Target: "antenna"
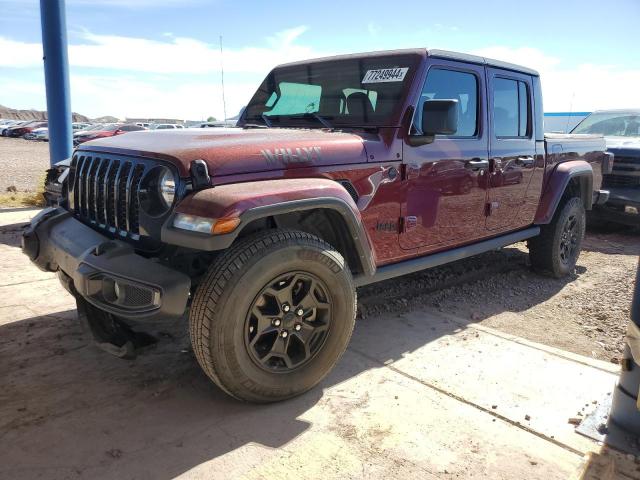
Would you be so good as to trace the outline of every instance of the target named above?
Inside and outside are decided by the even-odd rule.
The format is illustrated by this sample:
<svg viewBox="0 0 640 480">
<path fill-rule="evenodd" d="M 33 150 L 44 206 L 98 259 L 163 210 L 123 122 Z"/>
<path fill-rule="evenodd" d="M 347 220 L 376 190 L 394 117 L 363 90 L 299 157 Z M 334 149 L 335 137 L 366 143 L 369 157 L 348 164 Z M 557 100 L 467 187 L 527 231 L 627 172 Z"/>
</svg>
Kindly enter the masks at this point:
<svg viewBox="0 0 640 480">
<path fill-rule="evenodd" d="M 223 59 L 222 36 L 221 34 L 219 38 L 220 50 L 220 55 L 221 73 L 222 95 L 223 106 L 224 116 L 224 120 L 225 122 L 227 118 L 226 109 L 225 93 L 224 84 L 224 76 Z"/>
<path fill-rule="evenodd" d="M 570 103 L 570 109 L 568 117 L 567 115 L 567 120 L 565 129 L 565 133 L 569 133 L 569 125 L 573 111 L 573 104 L 575 96 L 575 89 L 572 94 L 571 100 Z"/>
</svg>

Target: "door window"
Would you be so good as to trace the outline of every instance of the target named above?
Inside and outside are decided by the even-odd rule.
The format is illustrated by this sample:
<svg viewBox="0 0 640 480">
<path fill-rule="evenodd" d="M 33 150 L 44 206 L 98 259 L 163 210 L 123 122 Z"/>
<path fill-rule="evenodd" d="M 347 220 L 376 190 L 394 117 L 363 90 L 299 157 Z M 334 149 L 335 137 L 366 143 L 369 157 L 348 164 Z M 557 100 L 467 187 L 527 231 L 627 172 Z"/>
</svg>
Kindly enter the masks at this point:
<svg viewBox="0 0 640 480">
<path fill-rule="evenodd" d="M 499 138 L 524 138 L 528 137 L 529 131 L 529 109 L 530 111 L 529 101 L 528 88 L 525 82 L 502 78 L 495 78 L 493 84 L 493 108 L 494 128 L 495 136 Z"/>
<path fill-rule="evenodd" d="M 477 77 L 471 73 L 436 68 L 432 68 L 429 72 L 417 106 L 414 122 L 414 128 L 417 132 L 421 132 L 422 109 L 425 101 L 435 99 L 451 99 L 458 100 L 459 111 L 458 116 L 458 128 L 455 134 L 448 137 L 474 137 L 478 131 L 477 125 L 478 111 L 478 84 Z"/>
</svg>

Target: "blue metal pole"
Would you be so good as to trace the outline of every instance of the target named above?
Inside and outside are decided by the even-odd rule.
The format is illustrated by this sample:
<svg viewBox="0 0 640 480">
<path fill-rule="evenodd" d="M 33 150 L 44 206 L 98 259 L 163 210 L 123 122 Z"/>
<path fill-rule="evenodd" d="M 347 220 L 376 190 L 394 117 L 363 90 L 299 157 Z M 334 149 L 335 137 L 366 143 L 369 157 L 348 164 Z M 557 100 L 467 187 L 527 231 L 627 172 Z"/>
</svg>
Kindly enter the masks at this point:
<svg viewBox="0 0 640 480">
<path fill-rule="evenodd" d="M 65 0 L 40 0 L 40 6 L 46 91 L 48 119 L 50 161 L 52 165 L 71 156 L 72 152 L 72 118 L 70 102 L 70 93 L 68 65 Z"/>
</svg>

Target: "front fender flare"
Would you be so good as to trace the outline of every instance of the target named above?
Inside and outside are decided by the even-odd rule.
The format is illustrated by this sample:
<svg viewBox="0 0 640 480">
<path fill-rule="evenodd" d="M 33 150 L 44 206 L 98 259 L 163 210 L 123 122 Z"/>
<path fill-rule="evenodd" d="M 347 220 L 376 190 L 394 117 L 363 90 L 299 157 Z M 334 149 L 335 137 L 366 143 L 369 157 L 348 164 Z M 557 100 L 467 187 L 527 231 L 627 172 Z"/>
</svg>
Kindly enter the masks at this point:
<svg viewBox="0 0 640 480">
<path fill-rule="evenodd" d="M 162 227 L 161 239 L 166 243 L 204 251 L 218 251 L 230 247 L 245 227 L 255 220 L 277 215 L 314 209 L 329 209 L 337 212 L 344 221 L 354 243 L 361 268 L 365 275 L 373 275 L 375 271 L 375 262 L 373 252 L 359 211 L 351 196 L 340 183 L 327 179 L 282 179 L 223 185 L 196 192 L 183 200 Z M 210 218 L 240 218 L 240 225 L 232 232 L 220 235 L 210 235 L 173 228 L 173 219 L 176 213 L 185 213 Z"/>
<path fill-rule="evenodd" d="M 591 210 L 593 201 L 593 171 L 591 165 L 587 162 L 583 160 L 575 160 L 560 163 L 551 173 L 542 194 L 536 215 L 534 220 L 534 224 L 546 224 L 550 223 L 571 180 L 576 178 L 580 180 L 580 195 L 586 210 Z"/>
</svg>

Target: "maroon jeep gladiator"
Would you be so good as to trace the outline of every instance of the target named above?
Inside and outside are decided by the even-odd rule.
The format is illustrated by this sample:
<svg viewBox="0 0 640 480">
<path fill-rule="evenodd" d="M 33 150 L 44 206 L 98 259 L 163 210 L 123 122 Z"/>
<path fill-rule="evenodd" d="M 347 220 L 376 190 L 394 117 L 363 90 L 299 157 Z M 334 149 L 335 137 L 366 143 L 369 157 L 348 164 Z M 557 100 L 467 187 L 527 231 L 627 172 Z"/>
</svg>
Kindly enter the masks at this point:
<svg viewBox="0 0 640 480">
<path fill-rule="evenodd" d="M 356 287 L 450 262 L 528 239 L 532 268 L 559 278 L 574 270 L 584 233 L 585 211 L 608 197 L 600 188 L 602 175 L 613 164 L 602 137 L 587 135 L 543 136 L 541 82 L 534 70 L 476 56 L 434 50 L 418 49 L 341 56 L 282 65 L 270 72 L 241 115 L 236 128 L 137 132 L 84 143 L 49 175 L 60 192 L 59 204 L 41 211 L 24 233 L 23 250 L 40 269 L 57 272 L 63 285 L 77 300 L 79 316 L 89 324 L 99 346 L 127 358 L 150 339 L 136 328 L 188 314 L 191 339 L 196 358 L 207 375 L 226 392 L 239 399 L 258 402 L 279 401 L 308 391 L 327 375 L 347 347 L 355 322 Z"/>
</svg>

